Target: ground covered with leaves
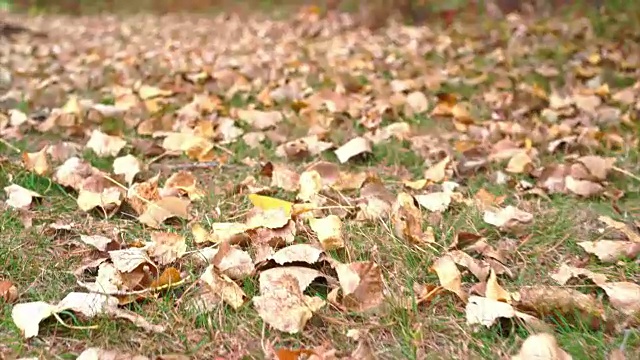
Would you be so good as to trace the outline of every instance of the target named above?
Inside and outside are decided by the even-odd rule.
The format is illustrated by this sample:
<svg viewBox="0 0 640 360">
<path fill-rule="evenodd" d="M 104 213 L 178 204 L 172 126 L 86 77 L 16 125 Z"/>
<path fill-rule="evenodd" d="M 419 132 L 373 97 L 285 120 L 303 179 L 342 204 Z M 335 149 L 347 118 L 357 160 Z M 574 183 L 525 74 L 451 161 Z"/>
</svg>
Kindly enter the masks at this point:
<svg viewBox="0 0 640 360">
<path fill-rule="evenodd" d="M 407 26 L 394 22 L 374 31 L 358 26 L 349 15 L 305 11 L 282 21 L 259 15 L 84 16 L 15 17 L 34 31 L 13 33 L 0 38 L 0 184 L 5 192 L 0 218 L 0 358 L 128 359 L 140 355 L 155 359 L 212 358 L 341 359 L 632 359 L 640 356 L 640 220 L 640 120 L 640 40 L 625 14 L 601 14 L 596 18 L 569 16 L 455 22 L 449 27 Z"/>
</svg>

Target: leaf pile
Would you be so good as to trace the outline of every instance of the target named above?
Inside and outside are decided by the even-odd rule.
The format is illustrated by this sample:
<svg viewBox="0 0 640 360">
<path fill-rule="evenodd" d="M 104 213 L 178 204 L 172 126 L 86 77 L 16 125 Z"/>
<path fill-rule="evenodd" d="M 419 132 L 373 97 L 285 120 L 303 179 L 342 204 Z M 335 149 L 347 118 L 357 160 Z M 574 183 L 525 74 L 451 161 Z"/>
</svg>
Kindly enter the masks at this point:
<svg viewBox="0 0 640 360">
<path fill-rule="evenodd" d="M 3 180 L 7 209 L 27 228 L 33 227 L 54 238 L 64 231 L 82 256 L 81 266 L 72 270 L 79 289 L 64 289 L 65 298 L 27 301 L 15 290 L 29 285 L 3 280 L 0 299 L 12 304 L 12 320 L 26 338 L 36 337 L 48 316 L 73 329 L 61 316 L 73 312 L 87 319 L 102 315 L 123 318 L 150 332 L 165 332 L 173 324 L 152 324 L 130 308 L 169 298 L 174 312 L 224 316 L 258 316 L 268 329 L 270 339 L 302 333 L 301 350 L 271 349 L 277 358 L 374 359 L 379 351 L 370 332 L 384 333 L 400 313 L 416 322 L 412 358 L 425 351 L 422 317 L 466 318 L 465 331 L 522 330 L 531 334 L 514 359 L 569 359 L 552 334 L 562 322 L 613 336 L 640 325 L 640 278 L 631 269 L 640 252 L 637 161 L 640 99 L 638 43 L 621 30 L 614 36 L 628 40 L 623 47 L 599 35 L 586 19 L 531 19 L 512 15 L 498 25 L 468 24 L 445 30 L 392 23 L 376 32 L 357 25 L 347 13 L 328 17 L 305 10 L 290 19 L 279 21 L 257 17 L 138 16 L 28 19 L 32 26 L 51 35 L 46 39 L 25 36 L 3 41 L 0 66 L 11 71 L 11 86 L 0 102 L 0 128 L 7 169 L 17 169 Z M 76 200 L 70 212 L 77 223 L 38 219 L 51 200 L 20 180 L 25 172 L 36 179 L 45 179 Z M 546 237 L 545 221 L 554 216 L 575 221 L 593 240 Z M 349 324 L 345 332 L 355 345 L 326 336 L 313 338 L 335 324 Z M 577 222 L 579 207 L 608 206 L 610 215 L 592 216 L 583 224 Z M 82 356 L 100 359 L 110 352 L 89 346 Z M 554 212 L 559 201 L 576 205 Z"/>
</svg>

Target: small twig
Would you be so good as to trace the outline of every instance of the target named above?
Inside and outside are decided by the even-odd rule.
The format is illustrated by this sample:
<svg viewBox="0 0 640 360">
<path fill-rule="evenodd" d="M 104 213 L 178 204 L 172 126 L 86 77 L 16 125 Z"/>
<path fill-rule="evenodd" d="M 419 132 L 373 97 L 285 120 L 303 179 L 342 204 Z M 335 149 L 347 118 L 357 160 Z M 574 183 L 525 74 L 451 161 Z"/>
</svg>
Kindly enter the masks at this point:
<svg viewBox="0 0 640 360">
<path fill-rule="evenodd" d="M 22 153 L 22 151 L 18 148 L 13 145 L 5 140 L 1 138 L 0 139 L 0 143 L 1 143 L 11 149 L 18 153 Z"/>
<path fill-rule="evenodd" d="M 214 143 L 213 142 L 213 146 L 218 149 L 226 153 L 231 156 L 235 155 L 234 154 L 232 151 L 218 144 Z"/>
<path fill-rule="evenodd" d="M 70 329 L 81 330 L 96 329 L 100 327 L 98 325 L 84 326 L 75 326 L 66 324 L 62 318 L 56 313 L 55 312 L 52 314 L 61 325 Z"/>
<path fill-rule="evenodd" d="M 628 176 L 638 181 L 640 181 L 640 177 L 624 169 L 620 168 L 616 166 L 613 166 L 612 169 L 618 172 Z"/>
</svg>

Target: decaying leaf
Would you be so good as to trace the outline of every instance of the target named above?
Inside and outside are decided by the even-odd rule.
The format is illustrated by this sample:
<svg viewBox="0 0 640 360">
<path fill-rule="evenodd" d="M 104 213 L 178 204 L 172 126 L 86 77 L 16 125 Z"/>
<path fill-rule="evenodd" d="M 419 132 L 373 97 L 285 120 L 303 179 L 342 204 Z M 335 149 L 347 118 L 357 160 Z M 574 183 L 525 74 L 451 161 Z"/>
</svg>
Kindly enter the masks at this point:
<svg viewBox="0 0 640 360">
<path fill-rule="evenodd" d="M 309 220 L 309 224 L 312 230 L 316 233 L 323 248 L 326 251 L 339 249 L 344 247 L 343 228 L 342 222 L 338 216 L 334 215 L 330 215 L 324 218 L 312 218 Z"/>
<path fill-rule="evenodd" d="M 466 293 L 462 289 L 462 276 L 453 259 L 450 256 L 446 255 L 437 260 L 432 266 L 431 268 L 438 276 L 441 286 L 445 289 L 457 295 L 462 301 L 466 302 L 468 297 Z"/>
<path fill-rule="evenodd" d="M 167 219 L 175 217 L 188 220 L 189 216 L 188 208 L 190 204 L 190 200 L 186 200 L 176 197 L 167 197 L 155 201 L 149 204 L 145 211 L 139 216 L 138 220 L 142 223 L 153 228 L 159 228 L 162 223 Z"/>
<path fill-rule="evenodd" d="M 530 335 L 524 342 L 518 354 L 510 359 L 515 360 L 571 360 L 573 357 L 560 348 L 555 338 L 551 334 L 545 333 L 540 333 L 538 334 Z"/>
<path fill-rule="evenodd" d="M 21 330 L 25 338 L 30 338 L 36 336 L 39 331 L 39 323 L 43 320 L 54 314 L 64 311 L 69 310 L 79 313 L 89 318 L 102 314 L 109 314 L 121 317 L 122 310 L 117 308 L 118 303 L 118 299 L 111 296 L 92 293 L 85 293 L 71 292 L 55 306 L 42 301 L 16 304 L 13 308 L 12 313 L 12 318 L 17 327 Z M 148 329 L 159 332 L 164 331 L 164 327 L 147 323 L 139 316 L 132 313 L 126 318 L 135 324 Z"/>
<path fill-rule="evenodd" d="M 510 228 L 517 225 L 530 223 L 533 219 L 533 215 L 527 212 L 520 210 L 513 206 L 507 206 L 496 211 L 492 210 L 485 210 L 483 218 L 485 222 L 500 228 Z"/>
<path fill-rule="evenodd" d="M 422 214 L 419 208 L 414 202 L 414 198 L 409 193 L 399 193 L 396 200 L 392 205 L 391 216 L 394 232 L 397 237 L 410 243 L 419 245 L 430 241 L 422 230 Z"/>
<path fill-rule="evenodd" d="M 18 299 L 19 295 L 17 287 L 10 281 L 3 280 L 0 283 L 0 300 L 5 303 L 8 304 L 14 303 Z"/>
<path fill-rule="evenodd" d="M 312 297 L 307 295 L 303 295 L 297 280 L 294 276 L 284 274 L 277 280 L 272 281 L 268 291 L 253 298 L 253 304 L 260 317 L 269 325 L 278 330 L 289 333 L 296 333 L 301 332 L 307 322 L 313 315 L 313 313 L 321 308 L 325 305 L 325 301 L 317 297 Z"/>
<path fill-rule="evenodd" d="M 571 278 L 585 277 L 591 280 L 594 284 L 599 285 L 605 284 L 607 280 L 607 276 L 603 274 L 598 274 L 583 268 L 577 268 L 569 266 L 566 264 L 562 264 L 556 273 L 552 274 L 551 277 L 552 278 L 561 285 L 565 285 Z"/>
<path fill-rule="evenodd" d="M 47 158 L 47 149 L 46 147 L 35 153 L 29 153 L 25 152 L 22 156 L 22 160 L 24 165 L 27 170 L 32 171 L 39 175 L 44 175 L 48 173 L 50 169 L 49 162 Z"/>
<path fill-rule="evenodd" d="M 337 264 L 336 270 L 342 291 L 342 303 L 346 308 L 357 311 L 366 311 L 374 308 L 380 305 L 384 299 L 382 284 L 382 276 L 381 271 L 378 265 L 372 262 L 357 262 L 348 264 Z"/>
<path fill-rule="evenodd" d="M 161 265 L 166 265 L 171 263 L 183 256 L 185 254 L 187 247 L 184 237 L 177 234 L 166 232 L 153 232 L 151 235 L 151 241 L 147 249 L 148 254 Z"/>
<path fill-rule="evenodd" d="M 372 151 L 370 141 L 362 137 L 357 137 L 352 139 L 334 151 L 338 159 L 341 163 L 346 163 L 347 161 L 355 156 L 365 153 L 369 153 Z"/>
<path fill-rule="evenodd" d="M 626 236 L 629 241 L 636 243 L 640 243 L 640 234 L 631 229 L 627 224 L 614 220 L 609 217 L 605 216 L 601 216 L 597 219 L 607 225 L 610 228 L 620 232 Z"/>
<path fill-rule="evenodd" d="M 137 158 L 132 155 L 128 155 L 119 157 L 114 160 L 113 165 L 114 174 L 119 175 L 124 175 L 125 180 L 129 185 L 132 184 L 135 177 L 141 170 L 142 166 L 140 162 Z"/>
<path fill-rule="evenodd" d="M 430 211 L 435 212 L 443 212 L 447 210 L 451 202 L 451 193 L 447 192 L 435 192 L 427 194 L 414 196 L 419 205 Z"/>
<path fill-rule="evenodd" d="M 619 310 L 629 316 L 637 318 L 640 316 L 640 285 L 629 282 L 610 282 L 612 283 L 598 284 L 606 293 L 613 307 Z"/>
<path fill-rule="evenodd" d="M 601 262 L 608 263 L 614 263 L 619 260 L 625 259 L 635 259 L 640 253 L 640 243 L 629 241 L 601 240 L 596 241 L 590 241 L 578 242 L 578 245 L 582 247 L 588 253 L 596 255 Z"/>
<path fill-rule="evenodd" d="M 42 195 L 30 190 L 24 188 L 20 186 L 15 184 L 8 185 L 4 189 L 8 197 L 6 201 L 7 205 L 13 208 L 20 209 L 28 209 L 31 205 L 34 198 L 41 198 Z"/>
<path fill-rule="evenodd" d="M 246 295 L 242 289 L 231 279 L 226 275 L 218 273 L 214 266 L 215 265 L 209 265 L 202 274 L 200 279 L 207 285 L 207 289 L 204 291 L 212 297 L 223 301 L 234 309 L 238 309 L 245 303 Z M 203 301 L 207 301 L 206 298 L 202 298 Z"/>
<path fill-rule="evenodd" d="M 91 136 L 86 145 L 86 147 L 94 151 L 95 154 L 101 157 L 109 156 L 113 157 L 117 156 L 120 151 L 127 145 L 126 141 L 119 137 L 115 136 L 108 135 L 98 130 L 93 130 Z"/>
</svg>

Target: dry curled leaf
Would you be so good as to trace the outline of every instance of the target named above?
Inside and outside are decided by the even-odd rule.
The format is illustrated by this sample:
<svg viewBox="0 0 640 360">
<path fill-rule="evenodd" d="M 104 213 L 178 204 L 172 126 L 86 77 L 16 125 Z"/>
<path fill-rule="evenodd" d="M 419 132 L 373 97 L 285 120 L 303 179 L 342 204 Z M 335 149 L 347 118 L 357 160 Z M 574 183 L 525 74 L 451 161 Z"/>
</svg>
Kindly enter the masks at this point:
<svg viewBox="0 0 640 360">
<path fill-rule="evenodd" d="M 358 155 L 366 153 L 370 153 L 372 150 L 370 142 L 365 138 L 361 137 L 357 137 L 350 140 L 338 148 L 334 152 L 341 164 L 342 163 L 346 163 L 350 159 Z"/>
</svg>

